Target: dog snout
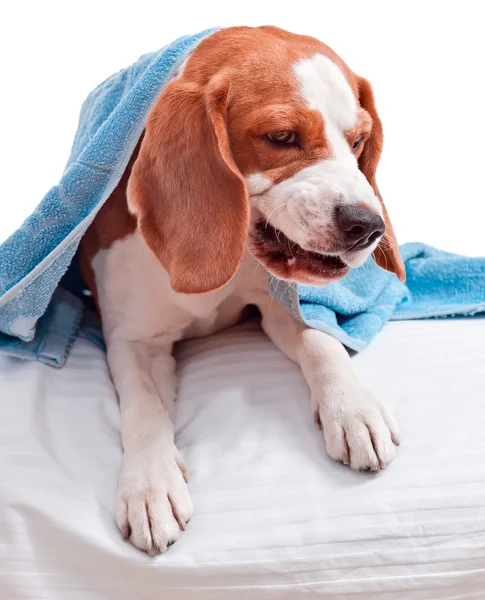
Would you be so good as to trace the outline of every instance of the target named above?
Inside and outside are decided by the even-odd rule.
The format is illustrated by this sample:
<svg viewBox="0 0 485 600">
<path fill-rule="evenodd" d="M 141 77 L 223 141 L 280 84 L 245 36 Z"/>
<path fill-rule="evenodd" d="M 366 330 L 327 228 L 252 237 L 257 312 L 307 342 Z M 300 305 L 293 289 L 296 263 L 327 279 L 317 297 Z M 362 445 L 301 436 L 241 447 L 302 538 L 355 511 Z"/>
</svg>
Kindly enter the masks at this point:
<svg viewBox="0 0 485 600">
<path fill-rule="evenodd" d="M 365 209 L 359 206 L 351 205 L 341 205 L 336 207 L 335 212 L 335 219 L 338 226 L 343 235 L 343 241 L 349 250 L 362 250 L 370 246 L 385 233 L 385 224 L 383 220 L 380 216 Z"/>
</svg>

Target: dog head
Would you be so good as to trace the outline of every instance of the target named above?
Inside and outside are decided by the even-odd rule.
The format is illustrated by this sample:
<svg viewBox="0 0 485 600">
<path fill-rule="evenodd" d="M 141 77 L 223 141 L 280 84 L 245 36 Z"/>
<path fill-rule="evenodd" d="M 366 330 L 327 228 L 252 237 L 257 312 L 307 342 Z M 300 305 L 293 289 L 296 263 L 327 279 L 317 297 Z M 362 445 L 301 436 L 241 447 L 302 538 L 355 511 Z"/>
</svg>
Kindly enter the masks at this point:
<svg viewBox="0 0 485 600">
<path fill-rule="evenodd" d="M 350 268 L 360 266 L 371 253 L 378 264 L 404 278 L 404 269 L 391 224 L 374 178 L 382 147 L 382 127 L 375 106 L 370 83 L 354 74 L 332 50 L 313 38 L 295 35 L 273 27 L 249 28 L 238 27 L 218 31 L 202 41 L 159 97 L 147 120 L 145 135 L 128 184 L 128 202 L 146 242 L 169 273 L 173 290 L 185 293 L 201 293 L 216 289 L 229 281 L 237 269 L 246 245 L 267 270 L 280 278 L 321 286 L 344 276 Z"/>
</svg>

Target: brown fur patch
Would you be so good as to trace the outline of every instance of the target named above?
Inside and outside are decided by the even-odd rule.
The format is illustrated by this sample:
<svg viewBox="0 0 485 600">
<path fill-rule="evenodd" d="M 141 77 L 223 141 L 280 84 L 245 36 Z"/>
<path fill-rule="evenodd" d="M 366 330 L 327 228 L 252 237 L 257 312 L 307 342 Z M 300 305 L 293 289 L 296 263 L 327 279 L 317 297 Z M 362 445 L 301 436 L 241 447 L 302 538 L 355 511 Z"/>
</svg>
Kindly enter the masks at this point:
<svg viewBox="0 0 485 600">
<path fill-rule="evenodd" d="M 115 189 L 99 211 L 94 220 L 82 238 L 79 250 L 79 262 L 82 275 L 91 292 L 99 311 L 98 297 L 92 265 L 92 261 L 99 250 L 109 248 L 114 241 L 121 239 L 134 232 L 137 225 L 135 217 L 129 213 L 126 202 L 126 190 L 133 166 L 138 154 L 140 142 L 136 148 L 122 177 Z"/>
</svg>

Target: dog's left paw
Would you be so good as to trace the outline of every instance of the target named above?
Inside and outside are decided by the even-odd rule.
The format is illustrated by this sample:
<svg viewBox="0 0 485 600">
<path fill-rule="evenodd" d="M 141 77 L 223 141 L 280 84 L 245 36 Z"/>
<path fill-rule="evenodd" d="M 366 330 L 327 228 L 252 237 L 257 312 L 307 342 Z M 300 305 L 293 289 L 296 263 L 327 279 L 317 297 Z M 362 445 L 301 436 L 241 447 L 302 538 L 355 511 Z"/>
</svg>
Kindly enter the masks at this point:
<svg viewBox="0 0 485 600">
<path fill-rule="evenodd" d="M 350 386 L 346 380 L 345 383 L 329 385 L 317 395 L 313 394 L 312 399 L 316 424 L 323 429 L 327 452 L 334 459 L 342 462 L 355 470 L 364 471 L 376 471 L 386 468 L 394 457 L 399 441 L 397 428 L 391 412 L 376 397 L 356 380 Z"/>
</svg>

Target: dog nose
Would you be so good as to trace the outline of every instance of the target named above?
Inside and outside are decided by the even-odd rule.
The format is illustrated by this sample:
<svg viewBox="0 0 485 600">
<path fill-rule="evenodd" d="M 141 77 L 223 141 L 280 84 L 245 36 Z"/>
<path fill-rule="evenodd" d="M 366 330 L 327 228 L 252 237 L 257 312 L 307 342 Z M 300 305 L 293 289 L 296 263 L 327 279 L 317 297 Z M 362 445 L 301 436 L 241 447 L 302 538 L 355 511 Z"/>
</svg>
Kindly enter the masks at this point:
<svg viewBox="0 0 485 600">
<path fill-rule="evenodd" d="M 382 218 L 378 215 L 358 206 L 353 205 L 345 206 L 341 206 L 336 207 L 336 213 L 335 217 L 338 226 L 343 233 L 345 242 L 350 250 L 361 250 L 368 247 L 384 234 L 385 228 L 385 224 Z"/>
</svg>

